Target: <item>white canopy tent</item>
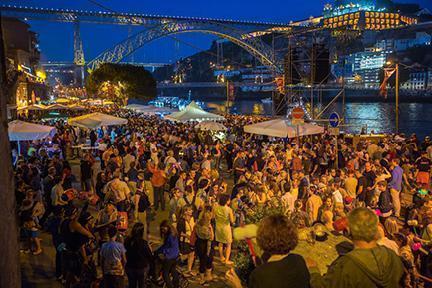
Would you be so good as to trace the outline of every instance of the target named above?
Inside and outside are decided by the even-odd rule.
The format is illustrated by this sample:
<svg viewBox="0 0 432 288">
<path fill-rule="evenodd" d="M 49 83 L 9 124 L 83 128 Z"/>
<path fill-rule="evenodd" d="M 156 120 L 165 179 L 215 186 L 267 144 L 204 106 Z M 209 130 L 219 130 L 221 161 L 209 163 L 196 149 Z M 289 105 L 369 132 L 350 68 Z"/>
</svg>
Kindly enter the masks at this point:
<svg viewBox="0 0 432 288">
<path fill-rule="evenodd" d="M 184 110 L 167 115 L 165 118 L 169 120 L 181 122 L 196 121 L 221 121 L 226 119 L 223 116 L 208 112 L 207 112 L 202 109 L 193 101 L 187 106 L 186 106 Z"/>
<path fill-rule="evenodd" d="M 244 126 L 244 132 L 248 133 L 271 136 L 272 137 L 291 138 L 311 135 L 320 134 L 324 133 L 324 127 L 314 124 L 310 123 L 306 123 L 297 125 L 292 125 L 290 120 L 281 118 Z"/>
<path fill-rule="evenodd" d="M 8 133 L 10 141 L 23 141 L 38 140 L 43 139 L 49 137 L 51 133 L 55 128 L 50 126 L 42 125 L 37 124 L 18 120 L 15 120 L 8 123 Z"/>
<path fill-rule="evenodd" d="M 15 120 L 8 123 L 8 133 L 10 141 L 17 141 L 18 145 L 18 152 L 20 155 L 20 141 L 30 141 L 44 139 L 48 137 L 55 131 L 55 127 L 26 122 L 19 120 Z"/>
<path fill-rule="evenodd" d="M 227 129 L 228 128 L 221 123 L 220 123 L 212 121 L 204 121 L 199 123 L 194 127 L 201 130 L 210 131 L 226 131 Z"/>
<path fill-rule="evenodd" d="M 35 104 L 31 105 L 23 107 L 18 108 L 18 110 L 22 110 L 35 111 L 39 111 L 44 110 L 48 107 L 47 106 L 40 104 Z"/>
<path fill-rule="evenodd" d="M 65 110 L 69 109 L 69 107 L 65 105 L 56 103 L 57 104 L 53 104 L 46 107 L 45 110 Z"/>
<path fill-rule="evenodd" d="M 179 112 L 175 109 L 174 109 L 166 107 L 158 107 L 150 105 L 130 104 L 126 106 L 123 108 L 139 113 L 147 115 L 163 114 L 167 114 L 177 112 Z"/>
<path fill-rule="evenodd" d="M 128 120 L 123 118 L 118 117 L 102 113 L 96 112 L 97 113 L 92 113 L 69 119 L 68 122 L 70 125 L 79 127 L 84 128 L 93 129 L 98 128 L 102 126 L 107 126 L 124 125 L 128 123 Z"/>
</svg>

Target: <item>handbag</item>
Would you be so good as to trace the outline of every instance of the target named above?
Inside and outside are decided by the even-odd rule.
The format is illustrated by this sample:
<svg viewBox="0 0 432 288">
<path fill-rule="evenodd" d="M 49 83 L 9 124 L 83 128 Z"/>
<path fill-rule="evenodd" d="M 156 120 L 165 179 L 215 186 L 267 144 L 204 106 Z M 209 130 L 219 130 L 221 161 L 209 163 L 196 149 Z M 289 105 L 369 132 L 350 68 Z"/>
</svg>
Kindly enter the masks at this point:
<svg viewBox="0 0 432 288">
<path fill-rule="evenodd" d="M 195 246 L 195 245 L 197 238 L 196 232 L 196 228 L 194 225 L 194 227 L 191 234 L 189 243 L 190 243 L 191 246 Z"/>
<path fill-rule="evenodd" d="M 122 231 L 126 231 L 128 228 L 128 216 L 127 212 L 118 212 L 117 227 L 118 230 Z"/>
</svg>

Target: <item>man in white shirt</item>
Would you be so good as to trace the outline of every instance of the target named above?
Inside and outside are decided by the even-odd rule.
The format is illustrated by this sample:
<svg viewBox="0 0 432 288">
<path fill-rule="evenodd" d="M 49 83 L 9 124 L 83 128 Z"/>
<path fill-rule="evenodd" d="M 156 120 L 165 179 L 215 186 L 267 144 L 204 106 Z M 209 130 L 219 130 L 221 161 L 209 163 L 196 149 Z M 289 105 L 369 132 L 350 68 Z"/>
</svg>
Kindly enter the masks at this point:
<svg viewBox="0 0 432 288">
<path fill-rule="evenodd" d="M 283 207 L 284 207 L 286 212 L 290 212 L 291 213 L 294 209 L 295 199 L 296 201 L 294 194 L 293 196 L 290 192 L 286 192 L 281 198 Z"/>
<path fill-rule="evenodd" d="M 174 157 L 174 152 L 171 150 L 170 149 L 167 153 L 167 155 L 164 161 L 165 168 L 165 172 L 169 172 L 167 171 L 172 168 L 173 165 L 177 163 L 177 161 Z"/>
<path fill-rule="evenodd" d="M 125 175 L 129 170 L 130 168 L 130 164 L 133 162 L 135 162 L 136 158 L 132 153 L 130 150 L 123 158 L 124 167 L 124 171 Z"/>
<path fill-rule="evenodd" d="M 126 200 L 130 198 L 130 189 L 127 184 L 127 183 L 121 180 L 120 179 L 120 172 L 116 171 L 113 176 L 114 176 L 114 179 L 107 183 L 105 190 L 106 197 L 108 197 L 108 199 L 112 200 L 115 205 L 116 203 L 117 210 L 120 211 L 125 211 L 125 205 Z"/>
</svg>

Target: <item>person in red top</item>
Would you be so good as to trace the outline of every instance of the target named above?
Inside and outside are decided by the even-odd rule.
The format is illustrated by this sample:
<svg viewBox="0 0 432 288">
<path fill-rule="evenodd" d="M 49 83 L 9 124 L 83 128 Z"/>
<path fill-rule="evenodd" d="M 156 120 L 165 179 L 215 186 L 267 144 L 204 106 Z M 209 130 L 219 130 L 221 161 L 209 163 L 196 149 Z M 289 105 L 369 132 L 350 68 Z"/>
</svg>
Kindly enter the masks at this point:
<svg viewBox="0 0 432 288">
<path fill-rule="evenodd" d="M 164 168 L 162 163 L 158 163 L 158 165 L 154 165 L 153 163 L 148 166 L 149 171 L 153 174 L 150 180 L 152 184 L 154 193 L 154 200 L 155 210 L 158 210 L 159 206 L 159 202 L 160 203 L 162 211 L 166 210 L 165 209 L 164 187 L 166 183 L 167 179 L 167 176 L 165 172 L 164 173 Z"/>
<path fill-rule="evenodd" d="M 417 168 L 417 173 L 416 180 L 418 184 L 420 184 L 424 185 L 427 187 L 431 186 L 430 185 L 430 171 L 432 163 L 430 159 L 427 158 L 427 153 L 422 151 L 422 155 L 416 160 L 415 164 Z"/>
</svg>

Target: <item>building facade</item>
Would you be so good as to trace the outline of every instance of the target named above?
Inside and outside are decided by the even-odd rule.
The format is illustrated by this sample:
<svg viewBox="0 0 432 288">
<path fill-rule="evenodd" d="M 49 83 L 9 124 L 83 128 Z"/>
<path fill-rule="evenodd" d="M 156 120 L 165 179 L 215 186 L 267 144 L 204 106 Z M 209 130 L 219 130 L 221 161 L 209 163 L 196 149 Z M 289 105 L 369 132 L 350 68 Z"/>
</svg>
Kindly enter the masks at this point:
<svg viewBox="0 0 432 288">
<path fill-rule="evenodd" d="M 8 78 L 17 81 L 16 85 L 16 93 L 11 94 L 8 103 L 10 109 L 20 108 L 34 103 L 47 97 L 47 88 L 44 83 L 45 79 L 45 73 L 39 67 L 40 54 L 37 36 L 37 34 L 30 30 L 30 26 L 26 23 L 20 20 L 13 18 L 4 17 L 2 20 L 2 29 L 5 46 L 5 52 Z"/>
</svg>

